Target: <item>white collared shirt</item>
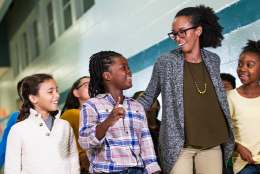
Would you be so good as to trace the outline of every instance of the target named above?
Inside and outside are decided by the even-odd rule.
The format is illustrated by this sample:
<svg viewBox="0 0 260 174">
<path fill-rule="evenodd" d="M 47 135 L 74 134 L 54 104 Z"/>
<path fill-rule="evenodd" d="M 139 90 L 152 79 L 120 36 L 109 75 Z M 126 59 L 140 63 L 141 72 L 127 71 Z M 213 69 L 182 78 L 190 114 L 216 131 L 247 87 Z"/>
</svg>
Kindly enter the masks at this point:
<svg viewBox="0 0 260 174">
<path fill-rule="evenodd" d="M 68 122 L 59 118 L 60 116 L 60 111 L 55 117 L 53 126 L 52 131 L 49 130 L 44 121 L 41 117 L 41 114 L 38 114 L 34 109 L 30 109 L 30 115 L 27 119 L 16 124 L 12 127 L 8 136 L 7 145 L 5 164 L 5 174 L 26 174 L 60 174 L 79 174 L 80 170 L 77 146 L 73 130 Z"/>
</svg>

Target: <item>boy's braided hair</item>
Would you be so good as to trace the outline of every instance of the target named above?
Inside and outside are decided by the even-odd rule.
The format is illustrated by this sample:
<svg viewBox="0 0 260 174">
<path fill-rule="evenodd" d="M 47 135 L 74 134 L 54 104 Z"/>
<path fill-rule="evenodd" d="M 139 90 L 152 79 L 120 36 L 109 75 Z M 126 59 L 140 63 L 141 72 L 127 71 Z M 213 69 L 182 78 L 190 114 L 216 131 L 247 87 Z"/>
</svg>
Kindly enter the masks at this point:
<svg viewBox="0 0 260 174">
<path fill-rule="evenodd" d="M 103 79 L 103 72 L 105 72 L 109 71 L 109 69 L 110 65 L 114 63 L 113 58 L 118 56 L 122 56 L 122 55 L 116 52 L 112 51 L 102 51 L 95 54 L 94 54 L 90 57 L 89 70 L 90 75 L 89 90 L 89 96 L 92 98 L 99 94 L 104 93 L 105 93 L 105 89 Z"/>
</svg>

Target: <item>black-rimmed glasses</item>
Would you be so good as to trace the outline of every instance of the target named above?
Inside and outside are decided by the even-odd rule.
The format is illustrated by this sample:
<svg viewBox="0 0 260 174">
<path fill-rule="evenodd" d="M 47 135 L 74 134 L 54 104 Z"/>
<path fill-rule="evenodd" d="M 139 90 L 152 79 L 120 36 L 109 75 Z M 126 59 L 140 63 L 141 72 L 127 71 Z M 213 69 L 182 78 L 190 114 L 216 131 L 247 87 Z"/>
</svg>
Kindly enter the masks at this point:
<svg viewBox="0 0 260 174">
<path fill-rule="evenodd" d="M 85 82 L 76 88 L 77 90 L 84 85 L 87 89 L 89 86 L 89 82 Z"/>
<path fill-rule="evenodd" d="M 181 30 L 175 33 L 174 32 L 168 33 L 168 35 L 171 40 L 175 40 L 177 36 L 177 35 L 181 38 L 187 37 L 186 36 L 186 31 L 190 30 L 191 29 L 197 28 L 199 26 L 193 26 L 193 27 L 183 30 Z"/>
</svg>

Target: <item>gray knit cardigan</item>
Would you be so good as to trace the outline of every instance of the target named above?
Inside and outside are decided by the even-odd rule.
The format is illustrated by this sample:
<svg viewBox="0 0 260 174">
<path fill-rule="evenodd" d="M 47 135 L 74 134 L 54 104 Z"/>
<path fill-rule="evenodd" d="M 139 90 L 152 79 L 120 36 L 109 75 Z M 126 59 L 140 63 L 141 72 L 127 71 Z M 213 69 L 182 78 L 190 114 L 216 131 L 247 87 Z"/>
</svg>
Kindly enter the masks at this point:
<svg viewBox="0 0 260 174">
<path fill-rule="evenodd" d="M 166 173 L 170 172 L 182 149 L 185 141 L 184 122 L 184 113 L 183 90 L 184 64 L 184 57 L 183 53 L 179 48 L 165 53 L 158 58 L 153 68 L 152 76 L 149 84 L 144 94 L 138 100 L 139 103 L 143 105 L 144 109 L 148 110 L 161 92 L 162 96 L 162 116 L 159 140 L 160 158 L 163 164 L 163 167 Z M 229 159 L 234 148 L 234 135 L 227 98 L 220 76 L 220 59 L 218 55 L 203 49 L 201 49 L 201 55 L 213 84 L 217 97 L 225 117 L 229 132 L 230 140 L 222 144 L 222 149 L 225 168 L 228 160 Z"/>
</svg>

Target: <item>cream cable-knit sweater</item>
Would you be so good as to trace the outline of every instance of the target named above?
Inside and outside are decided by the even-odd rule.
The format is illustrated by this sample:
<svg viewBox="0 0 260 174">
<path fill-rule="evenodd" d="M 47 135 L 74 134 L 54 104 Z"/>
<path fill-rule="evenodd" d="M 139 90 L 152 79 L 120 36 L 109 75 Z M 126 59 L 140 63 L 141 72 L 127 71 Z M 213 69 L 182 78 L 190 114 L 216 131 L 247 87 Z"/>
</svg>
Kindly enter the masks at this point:
<svg viewBox="0 0 260 174">
<path fill-rule="evenodd" d="M 40 114 L 39 114 L 34 110 L 30 108 L 30 116 L 25 120 L 16 124 L 12 127 L 8 136 L 7 145 L 5 164 L 5 174 L 79 174 L 80 170 L 77 146 L 73 130 L 68 122 L 59 118 L 60 116 L 60 111 L 55 117 L 53 127 L 51 132 L 46 125 Z"/>
</svg>

